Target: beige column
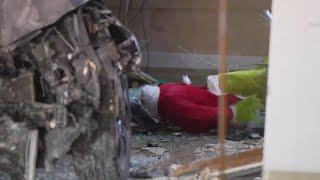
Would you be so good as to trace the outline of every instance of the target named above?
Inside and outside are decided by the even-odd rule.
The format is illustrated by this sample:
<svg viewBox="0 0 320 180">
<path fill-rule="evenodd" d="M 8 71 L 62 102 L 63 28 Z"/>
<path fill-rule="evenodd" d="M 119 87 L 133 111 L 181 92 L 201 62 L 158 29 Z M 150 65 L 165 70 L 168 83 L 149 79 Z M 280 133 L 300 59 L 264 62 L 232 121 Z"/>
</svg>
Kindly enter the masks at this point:
<svg viewBox="0 0 320 180">
<path fill-rule="evenodd" d="M 270 56 L 270 61 L 266 119 L 264 159 L 264 175 L 265 179 L 279 179 L 283 180 L 308 179 L 320 179 L 320 75 L 320 61 L 319 57 L 320 47 L 320 0 L 273 0 L 273 7 L 272 9 L 273 19 L 271 31 Z"/>
</svg>

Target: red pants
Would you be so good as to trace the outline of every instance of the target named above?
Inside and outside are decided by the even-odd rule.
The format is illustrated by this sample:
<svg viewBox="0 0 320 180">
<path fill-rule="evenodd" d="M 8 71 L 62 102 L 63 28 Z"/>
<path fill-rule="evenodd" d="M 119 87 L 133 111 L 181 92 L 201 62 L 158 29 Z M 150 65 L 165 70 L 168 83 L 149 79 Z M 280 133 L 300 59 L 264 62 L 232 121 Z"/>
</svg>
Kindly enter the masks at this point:
<svg viewBox="0 0 320 180">
<path fill-rule="evenodd" d="M 181 84 L 165 84 L 160 86 L 160 93 L 158 105 L 158 112 L 162 120 L 172 122 L 186 131 L 196 133 L 205 132 L 209 130 L 217 127 L 218 121 L 218 96 L 208 91 L 207 88 L 189 85 Z M 231 95 L 227 95 L 228 102 L 228 106 L 236 103 L 240 100 L 238 97 Z M 233 118 L 233 112 L 229 106 L 226 110 L 227 119 L 230 120 Z"/>
</svg>

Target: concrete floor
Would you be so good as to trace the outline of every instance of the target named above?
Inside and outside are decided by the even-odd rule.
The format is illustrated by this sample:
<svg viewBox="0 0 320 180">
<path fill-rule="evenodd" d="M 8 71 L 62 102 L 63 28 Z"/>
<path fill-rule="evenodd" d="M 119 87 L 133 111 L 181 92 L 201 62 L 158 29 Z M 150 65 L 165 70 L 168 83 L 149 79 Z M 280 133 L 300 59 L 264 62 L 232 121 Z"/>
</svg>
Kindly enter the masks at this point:
<svg viewBox="0 0 320 180">
<path fill-rule="evenodd" d="M 218 144 L 217 133 L 213 131 L 203 134 L 191 134 L 182 132 L 162 131 L 147 134 L 139 133 L 135 133 L 132 137 L 132 143 L 130 176 L 132 179 L 151 178 L 168 177 L 170 173 L 170 169 L 174 168 L 180 165 L 187 164 L 193 161 L 203 159 L 215 157 L 218 155 Z M 250 131 L 239 130 L 235 131 L 229 132 L 226 145 L 226 153 L 231 154 L 262 147 L 263 145 L 263 138 L 261 133 Z"/>
<path fill-rule="evenodd" d="M 149 133 L 143 133 L 133 132 L 131 142 L 130 179 L 152 179 L 156 178 L 161 179 L 169 179 L 170 174 L 170 170 L 179 166 L 185 164 L 198 160 L 217 157 L 218 153 L 218 145 L 217 132 L 213 131 L 202 134 L 191 134 L 170 129 Z M 261 129 L 257 131 L 237 130 L 229 131 L 225 148 L 226 150 L 226 154 L 231 154 L 262 147 L 263 145 L 263 137 Z M 43 169 L 37 169 L 37 180 L 74 180 L 76 179 L 73 168 L 69 163 L 68 156 L 63 159 L 65 160 L 58 163 L 56 171 L 51 172 L 47 172 Z M 186 179 L 195 179 L 193 174 Z"/>
</svg>

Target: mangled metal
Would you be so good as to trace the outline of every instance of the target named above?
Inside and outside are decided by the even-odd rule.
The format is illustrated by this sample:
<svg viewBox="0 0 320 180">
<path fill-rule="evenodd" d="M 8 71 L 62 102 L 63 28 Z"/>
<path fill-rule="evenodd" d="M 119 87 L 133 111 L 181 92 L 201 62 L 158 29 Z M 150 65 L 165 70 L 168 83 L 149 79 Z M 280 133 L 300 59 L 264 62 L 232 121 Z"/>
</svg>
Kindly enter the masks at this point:
<svg viewBox="0 0 320 180">
<path fill-rule="evenodd" d="M 11 44 L 25 35 L 38 30 L 43 27 L 47 26 L 56 22 L 60 17 L 89 0 L 61 0 L 57 1 L 43 0 L 27 0 L 23 1 L 19 0 L 2 0 L 0 3 L 0 15 L 1 19 L 0 32 L 0 45 L 5 47 Z"/>
<path fill-rule="evenodd" d="M 98 1 L 65 1 L 53 2 L 41 1 L 5 0 L 0 2 L 3 10 L 2 17 L 12 14 L 8 12 L 16 4 L 20 2 L 23 10 L 6 20 L 12 24 L 1 24 L 0 79 L 0 120 L 5 125 L 1 134 L 0 151 L 6 151 L 0 154 L 0 177 L 9 177 L 19 179 L 24 176 L 32 179 L 34 175 L 34 168 L 43 166 L 50 171 L 54 171 L 56 161 L 67 155 L 71 156 L 73 166 L 79 179 L 126 179 L 128 169 L 130 124 L 127 88 L 127 83 L 125 73 L 137 69 L 141 58 L 135 37 Z M 20 14 L 22 16 L 15 22 L 9 20 Z M 50 9 L 46 12 L 46 7 Z"/>
</svg>

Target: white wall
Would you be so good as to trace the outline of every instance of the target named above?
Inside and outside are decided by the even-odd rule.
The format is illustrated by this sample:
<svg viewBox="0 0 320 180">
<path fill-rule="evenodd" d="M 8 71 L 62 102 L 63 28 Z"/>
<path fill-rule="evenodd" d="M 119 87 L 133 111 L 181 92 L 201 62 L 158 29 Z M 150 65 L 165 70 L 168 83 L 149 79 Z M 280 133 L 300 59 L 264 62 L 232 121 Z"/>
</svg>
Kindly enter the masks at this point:
<svg viewBox="0 0 320 180">
<path fill-rule="evenodd" d="M 270 62 L 267 103 L 266 136 L 264 155 L 264 169 L 266 173 L 273 171 L 283 171 L 309 173 L 313 172 L 320 173 L 320 115 L 320 60 L 319 56 L 320 46 L 320 0 L 273 0 L 273 19 L 271 31 L 270 54 Z"/>
</svg>

